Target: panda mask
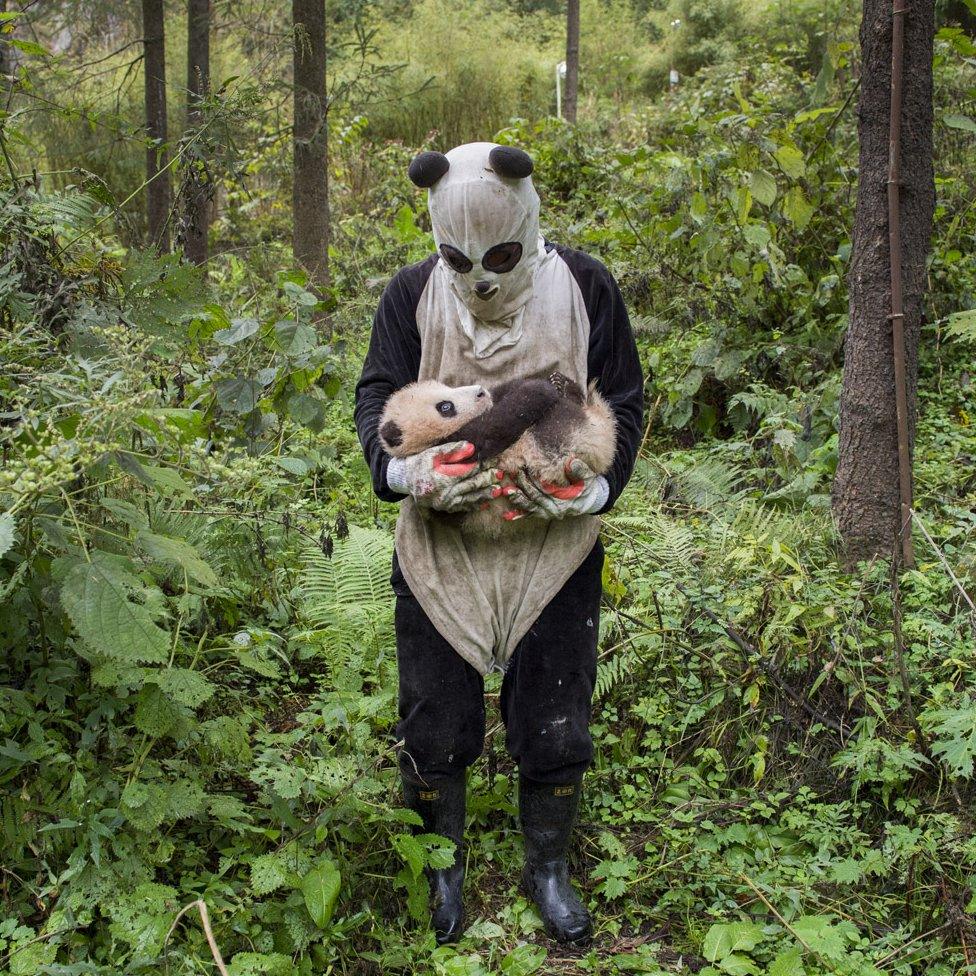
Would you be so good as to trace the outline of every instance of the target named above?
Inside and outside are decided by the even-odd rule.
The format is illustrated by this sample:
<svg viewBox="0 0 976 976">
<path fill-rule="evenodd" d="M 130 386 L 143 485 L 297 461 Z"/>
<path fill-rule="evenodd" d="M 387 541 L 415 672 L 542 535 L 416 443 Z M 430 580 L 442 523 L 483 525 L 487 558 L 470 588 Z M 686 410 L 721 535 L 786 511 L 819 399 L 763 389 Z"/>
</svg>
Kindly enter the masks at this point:
<svg viewBox="0 0 976 976">
<path fill-rule="evenodd" d="M 503 346 L 514 344 L 521 332 L 520 311 L 532 295 L 534 274 L 540 258 L 539 199 L 531 180 L 532 160 L 523 150 L 486 143 L 470 143 L 451 150 L 448 154 L 424 152 L 413 160 L 408 174 L 416 185 L 428 188 L 428 203 L 435 243 L 457 301 L 464 331 L 473 339 L 478 357 Z"/>
</svg>

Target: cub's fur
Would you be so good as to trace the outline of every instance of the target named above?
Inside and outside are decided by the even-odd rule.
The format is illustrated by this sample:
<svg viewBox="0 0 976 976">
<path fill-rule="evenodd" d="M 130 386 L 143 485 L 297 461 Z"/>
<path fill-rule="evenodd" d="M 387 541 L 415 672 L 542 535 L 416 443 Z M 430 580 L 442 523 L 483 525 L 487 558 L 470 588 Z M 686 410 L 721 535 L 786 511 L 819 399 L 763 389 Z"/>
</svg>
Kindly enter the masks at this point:
<svg viewBox="0 0 976 976">
<path fill-rule="evenodd" d="M 490 461 L 508 473 L 525 468 L 536 481 L 564 487 L 568 481 L 563 467 L 569 457 L 581 458 L 597 475 L 609 470 L 616 448 L 616 421 L 611 409 L 592 384 L 588 392 L 561 374 L 553 373 L 548 380 L 524 379 L 511 381 L 488 390 L 479 386 L 449 387 L 435 381 L 418 381 L 395 392 L 386 403 L 378 429 L 383 446 L 392 456 L 405 457 L 439 444 L 464 440 L 474 445 L 473 461 Z M 510 523 L 501 516 L 510 507 L 502 497 L 480 510 L 460 517 L 464 529 L 495 535 Z"/>
</svg>

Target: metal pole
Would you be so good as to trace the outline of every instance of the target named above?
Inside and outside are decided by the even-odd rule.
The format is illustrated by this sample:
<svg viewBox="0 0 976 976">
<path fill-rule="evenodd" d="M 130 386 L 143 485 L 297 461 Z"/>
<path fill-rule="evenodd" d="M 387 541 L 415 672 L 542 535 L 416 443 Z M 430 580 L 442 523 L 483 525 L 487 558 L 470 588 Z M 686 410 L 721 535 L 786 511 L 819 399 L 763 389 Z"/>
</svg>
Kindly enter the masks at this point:
<svg viewBox="0 0 976 976">
<path fill-rule="evenodd" d="M 897 428 L 900 507 L 900 532 L 903 566 L 910 569 L 914 563 L 912 540 L 912 519 L 913 499 L 907 395 L 904 329 L 904 310 L 902 292 L 902 254 L 900 232 L 900 146 L 903 76 L 904 21 L 907 10 L 907 0 L 892 0 L 892 56 L 889 137 L 889 163 L 887 184 L 891 302 L 891 315 Z"/>
<path fill-rule="evenodd" d="M 561 74 L 562 62 L 556 64 L 555 70 L 556 78 L 556 98 L 557 118 L 562 118 L 561 95 Z"/>
</svg>

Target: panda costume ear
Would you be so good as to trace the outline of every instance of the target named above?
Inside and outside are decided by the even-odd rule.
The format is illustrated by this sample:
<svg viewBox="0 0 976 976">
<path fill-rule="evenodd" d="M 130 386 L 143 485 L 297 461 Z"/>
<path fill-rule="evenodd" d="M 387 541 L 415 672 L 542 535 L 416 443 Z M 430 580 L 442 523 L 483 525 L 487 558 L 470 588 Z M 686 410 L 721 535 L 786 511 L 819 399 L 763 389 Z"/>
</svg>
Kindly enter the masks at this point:
<svg viewBox="0 0 976 976">
<path fill-rule="evenodd" d="M 524 179 L 532 174 L 534 167 L 531 157 L 524 151 L 518 148 L 509 146 L 496 146 L 489 152 L 489 163 L 496 174 L 503 177 L 513 179 Z"/>
<path fill-rule="evenodd" d="M 436 151 L 425 151 L 416 156 L 411 162 L 408 168 L 408 175 L 411 181 L 418 187 L 427 189 L 433 186 L 450 168 L 450 162 L 444 154 Z"/>
</svg>

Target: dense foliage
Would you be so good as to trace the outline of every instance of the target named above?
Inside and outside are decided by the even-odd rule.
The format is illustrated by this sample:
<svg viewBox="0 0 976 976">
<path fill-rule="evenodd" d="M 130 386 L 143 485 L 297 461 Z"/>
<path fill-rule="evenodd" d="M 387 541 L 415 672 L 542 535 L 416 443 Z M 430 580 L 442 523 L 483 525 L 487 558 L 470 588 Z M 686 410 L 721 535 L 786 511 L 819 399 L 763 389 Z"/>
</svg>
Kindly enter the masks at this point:
<svg viewBox="0 0 976 976">
<path fill-rule="evenodd" d="M 353 390 L 379 288 L 396 268 L 429 252 L 428 217 L 404 170 L 437 118 L 453 119 L 449 85 L 429 102 L 415 84 L 451 45 L 434 27 L 443 6 L 349 5 L 347 67 L 367 65 L 332 113 L 333 286 L 323 300 L 289 264 L 286 141 L 272 104 L 281 83 L 254 72 L 215 91 L 207 131 L 219 155 L 222 201 L 209 274 L 132 248 L 139 147 L 85 157 L 78 108 L 105 79 L 87 81 L 41 119 L 14 99 L 1 133 L 9 166 L 0 186 L 0 975 L 215 972 L 199 909 L 177 914 L 200 899 L 232 976 L 321 973 L 671 973 L 866 976 L 976 972 L 976 792 L 976 615 L 974 313 L 976 303 L 972 43 L 959 28 L 943 28 L 937 46 L 938 204 L 923 355 L 917 460 L 919 568 L 895 578 L 882 563 L 841 571 L 829 515 L 856 166 L 856 49 L 846 8 L 825 33 L 806 4 L 770 19 L 765 37 L 745 41 L 751 14 L 734 3 L 718 25 L 696 0 L 684 0 L 683 70 L 701 69 L 675 91 L 655 94 L 655 61 L 671 59 L 664 12 L 653 5 L 608 3 L 604 16 L 643 24 L 649 52 L 591 89 L 579 128 L 546 117 L 545 88 L 529 76 L 558 37 L 546 4 L 512 4 L 447 72 L 473 61 L 492 86 L 488 53 L 523 16 L 537 16 L 537 35 L 527 35 L 519 119 L 479 106 L 472 117 L 503 125 L 498 137 L 533 151 L 549 235 L 602 257 L 623 283 L 647 369 L 648 426 L 636 476 L 606 526 L 605 604 L 594 728 L 599 754 L 588 780 L 576 868 L 600 927 L 593 949 L 568 955 L 548 942 L 515 881 L 520 854 L 511 770 L 497 716 L 471 780 L 470 927 L 458 949 L 436 948 L 427 930 L 424 866 L 442 864 L 450 846 L 406 829 L 415 816 L 398 806 L 395 735 L 396 679 L 389 569 L 395 508 L 375 501 L 351 424 Z M 52 92 L 69 67 L 22 48 L 24 106 Z M 71 173 L 31 176 L 31 153 L 57 143 Z M 405 79 L 386 33 L 420 45 Z M 112 123 L 120 133 L 133 121 L 120 102 Z"/>
</svg>

